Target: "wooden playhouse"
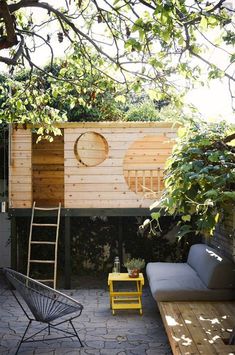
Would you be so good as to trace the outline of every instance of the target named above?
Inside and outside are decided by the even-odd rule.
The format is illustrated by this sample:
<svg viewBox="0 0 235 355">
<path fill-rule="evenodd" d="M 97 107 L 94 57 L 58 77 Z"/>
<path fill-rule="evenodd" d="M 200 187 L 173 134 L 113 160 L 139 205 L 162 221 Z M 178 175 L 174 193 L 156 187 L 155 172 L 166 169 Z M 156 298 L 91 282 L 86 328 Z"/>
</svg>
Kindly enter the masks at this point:
<svg viewBox="0 0 235 355">
<path fill-rule="evenodd" d="M 59 125 L 62 135 L 54 137 L 53 142 L 42 140 L 36 144 L 37 136 L 31 129 L 18 128 L 12 130 L 10 147 L 9 198 L 9 208 L 14 209 L 20 209 L 31 208 L 33 201 L 42 206 L 56 206 L 60 201 L 65 209 L 119 209 L 148 208 L 152 202 L 160 197 L 163 187 L 163 173 L 166 160 L 171 153 L 178 128 L 169 123 L 136 122 L 132 123 L 120 122 L 90 123 L 67 123 Z"/>
<path fill-rule="evenodd" d="M 172 151 L 178 128 L 171 123 L 159 122 L 71 122 L 58 125 L 62 135 L 55 136 L 53 142 L 42 140 L 36 143 L 38 137 L 29 126 L 26 130 L 22 127 L 12 128 L 10 133 L 9 152 L 9 211 L 12 223 L 12 266 L 16 268 L 17 250 L 17 217 L 22 216 L 30 216 L 34 200 L 37 206 L 48 207 L 62 205 L 62 215 L 65 219 L 65 270 L 67 283 L 66 287 L 69 287 L 70 259 L 70 216 L 118 216 L 120 221 L 120 239 L 122 232 L 122 216 L 138 216 L 149 215 L 149 207 L 152 203 L 160 198 L 163 188 L 163 174 L 166 161 Z"/>
</svg>

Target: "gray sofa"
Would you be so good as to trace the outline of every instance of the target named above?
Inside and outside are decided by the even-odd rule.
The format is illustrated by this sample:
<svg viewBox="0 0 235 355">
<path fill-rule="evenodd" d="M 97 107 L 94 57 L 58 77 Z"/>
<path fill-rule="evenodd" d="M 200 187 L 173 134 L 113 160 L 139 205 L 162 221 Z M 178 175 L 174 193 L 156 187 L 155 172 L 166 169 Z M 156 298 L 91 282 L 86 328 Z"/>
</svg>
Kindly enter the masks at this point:
<svg viewBox="0 0 235 355">
<path fill-rule="evenodd" d="M 147 264 L 146 272 L 152 294 L 156 301 L 189 301 L 208 300 L 212 301 L 223 300 L 235 300 L 235 264 L 224 256 L 218 254 L 218 251 L 204 244 L 194 244 L 190 249 L 187 262 L 185 263 L 151 262 Z"/>
</svg>

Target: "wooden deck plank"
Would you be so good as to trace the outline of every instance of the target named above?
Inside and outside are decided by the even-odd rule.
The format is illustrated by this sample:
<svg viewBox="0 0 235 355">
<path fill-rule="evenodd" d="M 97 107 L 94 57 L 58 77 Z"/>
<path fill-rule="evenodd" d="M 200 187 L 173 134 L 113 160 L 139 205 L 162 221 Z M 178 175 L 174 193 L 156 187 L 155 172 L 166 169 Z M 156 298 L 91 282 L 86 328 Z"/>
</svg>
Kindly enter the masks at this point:
<svg viewBox="0 0 235 355">
<path fill-rule="evenodd" d="M 222 339 L 229 338 L 229 333 L 227 329 L 233 329 L 232 323 L 232 319 L 227 317 L 230 312 L 228 304 L 223 307 L 221 302 L 205 302 L 198 305 L 192 305 L 193 311 L 198 318 L 201 325 L 206 333 L 209 340 L 212 345 L 213 343 L 216 349 L 218 344 L 223 346 L 224 344 Z M 235 324 L 235 318 L 234 321 Z"/>
<path fill-rule="evenodd" d="M 172 350 L 174 355 L 191 355 L 195 354 L 210 355 L 214 354 L 221 355 L 235 355 L 235 345 L 227 345 L 225 340 L 228 340 L 233 327 L 235 326 L 235 301 L 211 302 L 194 301 L 192 302 L 158 302 L 159 309 L 162 317 Z"/>
<path fill-rule="evenodd" d="M 184 320 L 178 307 L 177 303 L 169 302 L 162 302 L 159 308 L 167 333 L 173 353 L 176 355 L 183 354 L 187 355 L 192 354 L 198 354 L 197 348 L 193 342 L 190 334 L 185 324 Z"/>
<path fill-rule="evenodd" d="M 191 338 L 195 344 L 198 350 L 198 354 L 206 354 L 204 355 L 218 354 L 216 350 L 212 345 L 210 342 L 211 338 L 204 330 L 202 326 L 199 318 L 195 312 L 194 313 L 194 308 L 191 307 L 190 303 L 186 302 L 181 302 L 183 303 L 178 303 L 178 306 L 183 318 L 185 322 L 185 325 L 188 329 L 190 333 L 191 337 Z"/>
</svg>

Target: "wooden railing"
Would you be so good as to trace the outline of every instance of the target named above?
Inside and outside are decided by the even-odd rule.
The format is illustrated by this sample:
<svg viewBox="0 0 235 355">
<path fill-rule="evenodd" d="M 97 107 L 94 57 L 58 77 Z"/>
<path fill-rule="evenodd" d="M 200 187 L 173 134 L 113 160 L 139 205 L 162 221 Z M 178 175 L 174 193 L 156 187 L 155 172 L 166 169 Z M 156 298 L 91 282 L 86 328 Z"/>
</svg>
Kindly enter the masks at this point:
<svg viewBox="0 0 235 355">
<path fill-rule="evenodd" d="M 129 187 L 133 192 L 138 193 L 142 193 L 146 197 L 150 198 L 154 198 L 158 196 L 162 192 L 163 188 L 163 171 L 164 169 L 159 167 L 155 168 L 151 167 L 151 168 L 146 167 L 142 168 L 136 167 L 138 168 L 124 169 L 124 176 Z"/>
</svg>

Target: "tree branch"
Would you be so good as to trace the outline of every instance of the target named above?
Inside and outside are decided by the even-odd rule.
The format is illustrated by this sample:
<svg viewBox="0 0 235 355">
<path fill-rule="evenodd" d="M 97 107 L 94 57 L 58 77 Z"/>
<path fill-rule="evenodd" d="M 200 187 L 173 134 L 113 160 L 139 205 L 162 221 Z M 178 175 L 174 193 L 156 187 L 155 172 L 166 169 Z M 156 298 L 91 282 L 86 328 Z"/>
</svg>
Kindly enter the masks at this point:
<svg viewBox="0 0 235 355">
<path fill-rule="evenodd" d="M 19 58 L 22 54 L 23 52 L 24 40 L 23 36 L 19 36 L 21 37 L 21 41 L 20 41 L 18 50 L 17 50 L 12 58 L 4 57 L 0 56 L 0 62 L 2 62 L 8 65 L 13 65 L 14 67 L 17 63 Z"/>
<path fill-rule="evenodd" d="M 232 134 L 226 137 L 223 141 L 224 143 L 228 143 L 235 139 L 235 133 Z"/>
<path fill-rule="evenodd" d="M 15 31 L 14 24 L 14 20 L 9 11 L 8 5 L 6 1 L 7 0 L 1 0 L 0 3 L 0 18 L 2 18 L 5 24 L 6 32 L 6 36 L 2 36 L 0 40 L 0 50 L 3 49 L 9 48 L 17 44 L 18 43 L 17 38 Z"/>
<path fill-rule="evenodd" d="M 90 37 L 75 26 L 73 22 L 68 19 L 68 17 L 60 11 L 54 8 L 50 5 L 47 3 L 43 2 L 39 2 L 36 0 L 23 0 L 16 4 L 9 5 L 9 9 L 13 12 L 18 10 L 20 8 L 35 7 L 45 9 L 49 12 L 53 13 L 57 18 L 58 20 L 60 19 L 65 23 L 78 35 L 82 37 L 92 44 L 92 45 L 96 50 L 96 51 L 100 53 L 110 60 L 111 62 L 115 63 L 115 60 L 101 49 Z"/>
<path fill-rule="evenodd" d="M 215 66 L 215 65 L 204 58 L 202 57 L 198 54 L 194 52 L 193 52 L 192 48 L 189 48 L 189 52 L 194 56 L 196 57 L 202 61 L 210 67 L 213 65 Z M 234 81 L 235 83 L 235 78 L 229 74 L 225 72 L 216 66 L 217 69 L 224 73 L 224 76 L 228 78 L 228 79 Z"/>
</svg>

